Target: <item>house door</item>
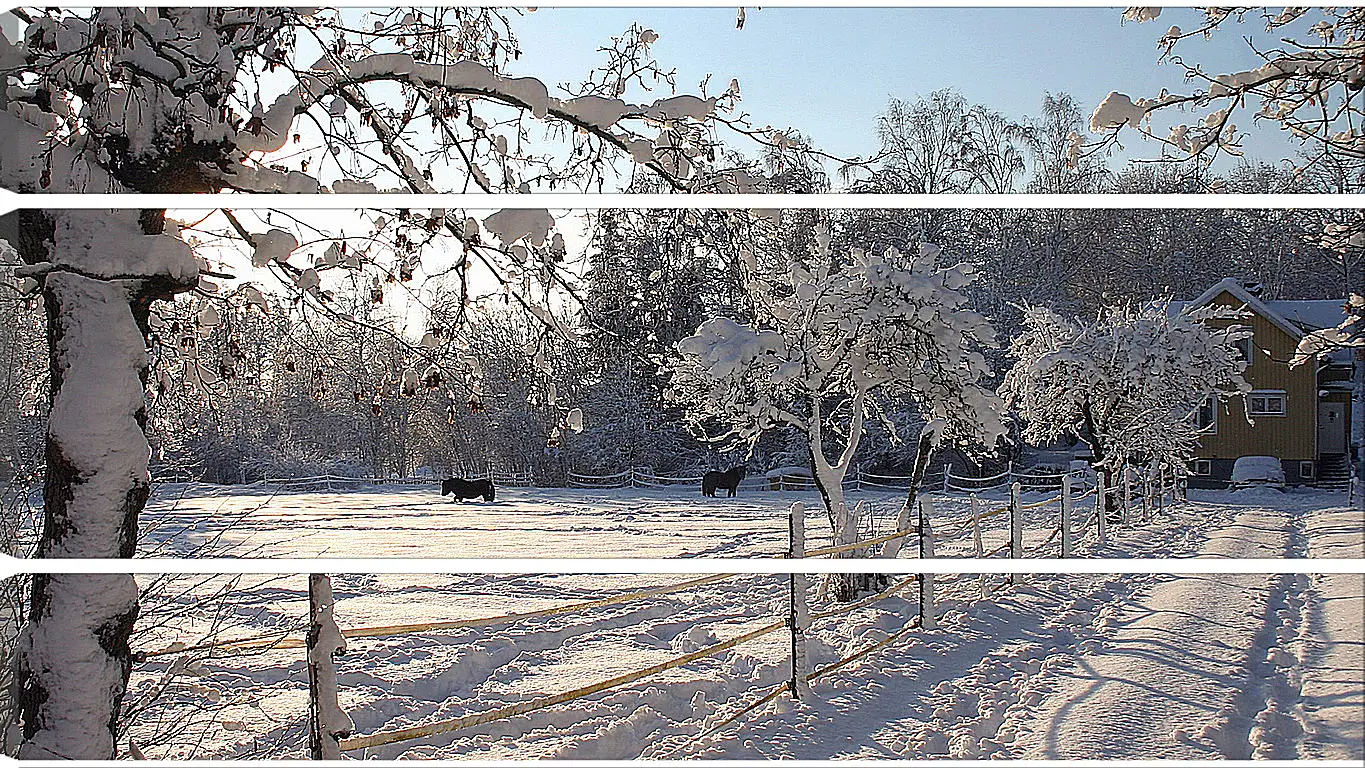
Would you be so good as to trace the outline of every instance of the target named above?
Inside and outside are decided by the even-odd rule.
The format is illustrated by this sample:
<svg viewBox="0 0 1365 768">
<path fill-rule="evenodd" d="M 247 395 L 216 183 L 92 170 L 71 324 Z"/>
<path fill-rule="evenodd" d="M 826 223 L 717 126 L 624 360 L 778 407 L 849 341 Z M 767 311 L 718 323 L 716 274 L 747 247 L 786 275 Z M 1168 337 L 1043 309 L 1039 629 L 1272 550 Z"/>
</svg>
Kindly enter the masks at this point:
<svg viewBox="0 0 1365 768">
<path fill-rule="evenodd" d="M 1338 454 L 1346 452 L 1347 442 L 1347 426 L 1345 416 L 1345 403 L 1336 403 L 1323 402 L 1319 404 L 1318 423 L 1318 454 Z"/>
</svg>

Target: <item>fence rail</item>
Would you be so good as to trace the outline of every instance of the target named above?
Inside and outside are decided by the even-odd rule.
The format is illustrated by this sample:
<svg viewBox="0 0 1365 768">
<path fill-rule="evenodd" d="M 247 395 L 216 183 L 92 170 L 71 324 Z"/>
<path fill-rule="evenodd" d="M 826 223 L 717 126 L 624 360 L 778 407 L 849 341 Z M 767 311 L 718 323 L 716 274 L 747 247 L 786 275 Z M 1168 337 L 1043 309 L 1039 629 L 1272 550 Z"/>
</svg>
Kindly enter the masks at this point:
<svg viewBox="0 0 1365 768">
<path fill-rule="evenodd" d="M 272 477 L 245 483 L 228 484 L 227 487 L 236 488 L 271 487 L 287 489 L 323 489 L 333 490 L 339 487 L 360 487 L 372 485 L 438 485 L 444 478 L 432 476 L 374 477 L 325 474 L 324 475 L 289 477 Z M 517 472 L 493 471 L 463 475 L 467 479 L 492 479 L 496 485 L 508 487 L 534 487 L 534 474 L 525 471 Z M 178 475 L 173 477 L 155 477 L 154 483 L 193 483 L 201 481 L 187 475 Z"/>
<path fill-rule="evenodd" d="M 926 474 L 920 481 L 921 487 L 963 491 L 979 491 L 1006 487 L 1017 481 L 1034 488 L 1059 488 L 1061 478 L 1075 473 L 1045 473 L 1015 470 L 1012 463 L 1008 469 L 992 476 L 976 477 L 954 475 L 948 465 L 937 471 Z M 595 489 L 634 488 L 659 488 L 702 483 L 702 475 L 663 476 L 644 468 L 633 468 L 618 472 L 598 475 L 571 471 L 566 473 L 568 487 Z M 907 491 L 916 483 L 912 475 L 888 475 L 865 471 L 858 467 L 843 479 L 845 490 L 884 490 Z M 798 475 L 776 476 L 748 476 L 741 483 L 740 488 L 780 490 L 815 490 L 815 478 Z"/>
<path fill-rule="evenodd" d="M 921 487 L 968 492 L 1004 488 L 1017 481 L 1034 488 L 1056 488 L 1065 473 L 1039 473 L 1009 469 L 991 476 L 975 477 L 955 475 L 946 464 L 942 469 L 925 474 L 920 483 Z M 339 488 L 357 488 L 369 485 L 437 485 L 442 478 L 433 476 L 367 477 L 348 475 L 323 474 L 314 476 L 278 477 L 231 485 L 235 488 L 270 487 L 292 490 L 335 490 Z M 570 471 L 566 473 L 566 487 L 589 489 L 641 488 L 662 488 L 701 484 L 702 475 L 660 475 L 647 468 L 634 468 L 601 475 Z M 846 490 L 908 491 L 915 482 L 911 475 L 885 475 L 856 468 L 842 481 Z M 739 487 L 751 490 L 815 490 L 815 478 L 798 475 L 745 477 Z M 531 471 L 490 471 L 456 473 L 467 479 L 491 479 L 496 485 L 504 487 L 535 487 L 535 477 Z M 186 473 L 157 478 L 156 483 L 198 482 Z"/>
</svg>

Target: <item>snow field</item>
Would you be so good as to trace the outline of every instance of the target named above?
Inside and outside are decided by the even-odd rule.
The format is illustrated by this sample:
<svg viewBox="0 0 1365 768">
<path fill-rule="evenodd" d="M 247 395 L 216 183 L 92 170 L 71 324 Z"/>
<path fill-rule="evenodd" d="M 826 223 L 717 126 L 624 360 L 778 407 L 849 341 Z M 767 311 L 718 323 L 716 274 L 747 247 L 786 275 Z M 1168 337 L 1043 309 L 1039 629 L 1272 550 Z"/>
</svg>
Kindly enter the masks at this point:
<svg viewBox="0 0 1365 768">
<path fill-rule="evenodd" d="M 357 490 L 329 492 L 285 492 L 256 487 L 169 484 L 159 487 L 147 510 L 138 553 L 144 556 L 369 557 L 615 557 L 780 556 L 788 547 L 787 513 L 794 501 L 806 502 L 808 549 L 831 542 L 829 521 L 813 491 L 751 491 L 732 498 L 703 498 L 696 488 L 631 489 L 502 488 L 497 501 L 455 503 L 441 498 L 434 487 L 365 486 Z M 1171 538 L 1199 537 L 1212 527 L 1231 522 L 1237 509 L 1256 502 L 1305 508 L 1327 507 L 1344 502 L 1342 495 L 1308 490 L 1285 493 L 1191 491 L 1191 503 L 1166 507 L 1152 522 L 1123 529 L 1123 543 L 1104 547 L 1097 542 L 1093 522 L 1094 495 L 1077 499 L 1072 512 L 1077 556 L 1146 556 L 1165 552 Z M 968 493 L 932 494 L 937 556 L 966 557 L 973 553 Z M 1060 501 L 1023 511 L 1024 543 L 1027 557 L 1059 556 Z M 863 528 L 864 537 L 892 532 L 904 498 L 900 491 L 865 491 L 848 493 L 850 504 L 864 503 L 873 520 Z M 988 553 L 1008 542 L 1008 515 L 1001 514 L 981 520 L 982 549 Z M 983 512 L 1008 504 L 1003 489 L 979 493 Z M 1058 497 L 1054 492 L 1024 492 L 1025 506 Z M 916 556 L 918 547 L 905 545 L 900 556 Z"/>
<path fill-rule="evenodd" d="M 677 593 L 593 611 L 500 626 L 396 637 L 349 639 L 351 651 L 338 661 L 341 701 L 362 733 L 487 710 L 647 667 L 770 623 L 785 604 L 785 589 L 778 577 L 746 576 L 692 594 Z M 719 656 L 654 676 L 630 689 L 599 694 L 570 708 L 550 709 L 370 752 L 373 756 L 415 755 L 459 743 L 459 754 L 511 755 L 527 748 L 548 754 L 559 748 L 574 752 L 577 741 L 588 736 L 597 751 L 617 733 L 623 747 L 640 743 L 633 734 L 620 730 L 698 718 L 735 695 L 757 684 L 773 684 L 786 677 L 785 634 L 773 633 Z M 457 618 L 544 607 L 551 595 L 557 602 L 679 581 L 679 577 L 542 576 L 501 578 L 336 576 L 337 616 L 343 627 L 416 618 L 414 608 L 430 613 L 437 595 L 444 613 Z M 222 719 L 247 725 L 241 732 L 214 727 L 213 741 L 244 751 L 261 742 L 290 744 L 273 756 L 297 755 L 302 743 L 301 696 L 306 685 L 301 649 L 284 649 L 206 662 L 229 688 L 252 676 L 261 701 L 233 708 Z M 273 615 L 264 623 L 281 626 L 307 607 L 300 585 L 284 594 L 265 595 L 266 604 L 244 608 Z M 248 586 L 231 603 L 254 602 L 258 589 Z M 291 723 L 271 716 L 293 706 Z M 167 635 L 143 641 L 164 648 Z M 190 745 L 179 744 L 171 754 L 187 755 Z M 162 660 L 148 666 L 164 671 L 172 662 Z M 643 706 L 624 726 L 618 720 Z M 600 733 L 592 727 L 612 723 Z"/>
<path fill-rule="evenodd" d="M 1362 686 L 1358 618 L 1364 586 L 1358 573 L 1341 577 L 1033 575 L 1016 587 L 992 576 L 983 600 L 977 576 L 938 578 L 939 628 L 918 630 L 814 683 L 814 700 L 793 703 L 785 696 L 709 733 L 788 677 L 788 635 L 784 630 L 635 683 L 527 714 L 367 751 L 369 757 L 580 758 L 693 757 L 871 757 L 1322 756 L 1358 755 Z M 714 644 L 784 617 L 787 597 L 785 577 L 749 575 L 634 602 L 505 624 L 348 641 L 350 652 L 338 661 L 341 702 L 361 735 L 459 717 L 585 686 Z M 169 692 L 132 724 L 132 736 L 151 757 L 298 756 L 305 742 L 306 670 L 302 648 L 282 648 L 243 656 L 155 657 L 135 667 L 132 702 L 161 685 Z M 1359 512 L 1329 506 L 1335 497 L 1320 493 L 1195 492 L 1195 500 L 1145 528 L 1114 528 L 1105 548 L 1088 539 L 1079 550 L 1121 556 L 1349 556 L 1361 550 Z M 675 583 L 683 576 L 518 575 L 500 576 L 344 575 L 334 577 L 341 628 L 472 618 L 539 609 Z M 173 625 L 148 614 L 134 646 L 143 649 L 286 629 L 299 635 L 307 609 L 303 578 L 238 577 L 229 599 L 216 601 L 222 582 L 177 580 L 161 588 Z M 811 627 L 811 667 L 817 669 L 882 640 L 915 618 L 917 589 Z M 748 518 L 750 536 L 768 521 L 784 533 L 782 511 L 794 494 L 775 500 L 753 494 L 719 526 Z M 630 494 L 652 522 L 674 516 L 707 525 L 686 497 L 638 491 Z M 569 502 L 602 504 L 596 542 L 623 536 L 614 517 L 630 514 L 593 491 Z M 707 529 L 687 543 L 743 547 L 733 532 Z M 323 496 L 353 511 L 355 493 Z M 540 508 L 540 515 L 592 516 L 571 504 L 572 514 Z"/>
</svg>

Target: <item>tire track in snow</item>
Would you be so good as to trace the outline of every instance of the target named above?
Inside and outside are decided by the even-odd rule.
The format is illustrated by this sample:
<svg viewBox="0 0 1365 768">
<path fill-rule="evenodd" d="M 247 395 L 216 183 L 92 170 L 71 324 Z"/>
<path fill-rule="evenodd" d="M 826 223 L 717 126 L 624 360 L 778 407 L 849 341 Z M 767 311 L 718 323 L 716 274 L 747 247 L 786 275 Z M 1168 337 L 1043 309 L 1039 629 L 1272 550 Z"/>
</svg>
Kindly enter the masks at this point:
<svg viewBox="0 0 1365 768">
<path fill-rule="evenodd" d="M 1289 646 L 1301 631 L 1304 583 L 1291 575 L 1271 578 L 1255 574 L 1178 576 L 1156 585 L 1122 624 L 1113 629 L 1100 647 L 1077 648 L 1075 663 L 1053 681 L 1053 694 L 1035 711 L 1020 711 L 1009 756 L 1017 758 L 1072 759 L 1096 757 L 1117 758 L 1280 757 L 1301 734 L 1296 713 L 1296 658 Z M 1303 550 L 1301 524 L 1290 511 L 1250 507 L 1209 536 L 1200 554 L 1211 557 L 1289 557 Z"/>
</svg>

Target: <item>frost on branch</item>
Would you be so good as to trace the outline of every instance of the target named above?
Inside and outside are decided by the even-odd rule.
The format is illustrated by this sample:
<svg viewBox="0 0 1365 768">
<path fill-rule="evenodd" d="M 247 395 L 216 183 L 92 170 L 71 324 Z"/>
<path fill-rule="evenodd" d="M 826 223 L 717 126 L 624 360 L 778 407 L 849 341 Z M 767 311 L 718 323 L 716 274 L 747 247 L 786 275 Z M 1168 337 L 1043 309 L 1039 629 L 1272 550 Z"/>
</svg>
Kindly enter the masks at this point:
<svg viewBox="0 0 1365 768">
<path fill-rule="evenodd" d="M 671 94 L 635 102 L 622 98 L 630 81 L 648 91 L 647 74 L 671 87 L 673 78 L 647 55 L 653 31 L 635 30 L 634 43 L 588 80 L 557 95 L 541 80 L 504 74 L 520 52 L 505 13 L 495 9 L 440 8 L 403 13 L 283 8 L 106 8 L 90 10 L 29 9 L 32 20 L 15 41 L 0 39 L 0 75 L 9 89 L 0 122 L 20 147 L 5 149 L 0 182 L 25 191 L 213 192 L 228 189 L 295 193 L 380 191 L 431 192 L 471 190 L 514 192 L 599 187 L 613 160 L 624 159 L 627 173 L 642 165 L 675 189 L 734 188 L 734 173 L 710 168 L 718 146 L 713 130 L 736 97 Z M 527 122 L 543 121 L 550 137 L 533 144 Z M 384 19 L 377 27 L 357 23 L 356 15 Z M 543 150 L 560 141 L 563 152 Z"/>
<path fill-rule="evenodd" d="M 252 265 L 256 267 L 265 267 L 270 265 L 272 261 L 286 262 L 292 252 L 298 248 L 299 244 L 297 238 L 292 234 L 283 230 L 272 228 L 266 232 L 255 236 L 255 245 L 252 256 Z"/>
<path fill-rule="evenodd" d="M 1290 364 L 1296 366 L 1315 360 L 1321 355 L 1336 350 L 1365 347 L 1365 296 L 1352 293 L 1345 304 L 1346 317 L 1340 325 L 1308 333 L 1300 340 Z"/>
<path fill-rule="evenodd" d="M 1209 7 L 1199 10 L 1204 17 L 1196 29 L 1173 26 L 1157 41 L 1163 58 L 1180 66 L 1195 87 L 1184 94 L 1166 93 L 1135 101 L 1120 93 L 1111 93 L 1092 115 L 1092 131 L 1105 131 L 1110 142 L 1127 126 L 1175 151 L 1175 159 L 1202 157 L 1207 160 L 1219 153 L 1241 155 L 1241 134 L 1234 119 L 1239 112 L 1249 119 L 1273 121 L 1301 143 L 1299 163 L 1304 169 L 1319 163 L 1358 169 L 1365 160 L 1365 110 L 1358 96 L 1365 82 L 1365 7 L 1286 8 L 1282 12 L 1266 8 Z M 1240 30 L 1236 31 L 1247 40 L 1247 52 L 1258 65 L 1220 73 L 1199 65 L 1191 51 L 1176 51 L 1189 38 L 1207 38 L 1226 27 L 1255 22 L 1270 39 L 1260 40 Z M 1141 124 L 1141 119 L 1173 106 L 1196 113 L 1194 122 L 1175 124 L 1165 136 Z M 1140 23 L 1157 19 L 1160 8 L 1128 8 L 1123 18 Z M 1306 23 L 1310 14 L 1320 18 L 1314 25 Z"/>
</svg>

